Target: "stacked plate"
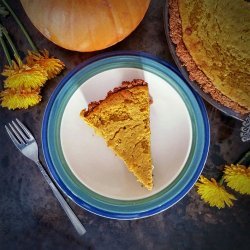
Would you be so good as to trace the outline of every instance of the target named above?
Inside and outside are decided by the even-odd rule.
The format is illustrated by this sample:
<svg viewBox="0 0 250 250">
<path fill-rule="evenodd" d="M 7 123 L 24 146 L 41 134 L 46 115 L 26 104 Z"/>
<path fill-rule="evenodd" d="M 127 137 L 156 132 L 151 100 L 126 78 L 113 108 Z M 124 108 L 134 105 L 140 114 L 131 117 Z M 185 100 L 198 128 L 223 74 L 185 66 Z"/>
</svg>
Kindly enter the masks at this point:
<svg viewBox="0 0 250 250">
<path fill-rule="evenodd" d="M 66 76 L 55 90 L 48 104 L 44 115 L 42 133 L 43 149 L 46 161 L 51 174 L 56 182 L 66 195 L 79 205 L 89 211 L 98 215 L 110 218 L 123 219 L 135 219 L 150 216 L 169 208 L 182 198 L 193 186 L 200 174 L 206 161 L 209 145 L 209 126 L 205 107 L 200 97 L 190 89 L 177 70 L 167 63 L 151 55 L 139 52 L 114 52 L 100 55 L 81 64 Z M 136 182 L 135 178 L 126 168 L 124 164 L 106 145 L 103 139 L 95 135 L 92 129 L 80 119 L 79 114 L 82 109 L 87 108 L 88 102 L 104 99 L 108 91 L 120 85 L 122 81 L 130 81 L 134 79 L 142 79 L 148 82 L 149 91 L 153 101 L 150 108 L 151 146 L 153 163 L 154 187 L 152 191 L 147 191 Z"/>
</svg>

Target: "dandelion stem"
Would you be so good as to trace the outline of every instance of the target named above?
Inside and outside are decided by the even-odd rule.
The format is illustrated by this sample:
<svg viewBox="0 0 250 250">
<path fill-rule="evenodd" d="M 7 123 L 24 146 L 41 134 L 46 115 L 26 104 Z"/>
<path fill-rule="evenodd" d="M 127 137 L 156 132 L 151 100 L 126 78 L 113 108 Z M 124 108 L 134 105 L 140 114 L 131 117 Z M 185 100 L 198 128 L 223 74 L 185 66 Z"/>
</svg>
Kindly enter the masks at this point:
<svg viewBox="0 0 250 250">
<path fill-rule="evenodd" d="M 241 158 L 239 162 L 237 164 L 247 165 L 250 164 L 250 151 L 249 151 L 242 157 L 244 158 Z"/>
<path fill-rule="evenodd" d="M 12 62 L 10 56 L 10 55 L 6 46 L 6 44 L 4 40 L 3 41 L 2 32 L 0 35 L 0 42 L 2 47 L 4 51 L 4 53 L 8 62 L 8 63 L 11 67 L 12 64 Z"/>
<path fill-rule="evenodd" d="M 224 181 L 224 174 L 220 180 L 219 179 L 219 184 L 222 185 Z"/>
<path fill-rule="evenodd" d="M 30 37 L 23 25 L 19 19 L 11 8 L 7 3 L 5 0 L 1 0 L 2 2 L 11 14 L 17 23 L 24 34 L 30 45 L 33 51 L 39 52 L 38 51 L 38 50 Z"/>
<path fill-rule="evenodd" d="M 13 52 L 15 57 L 18 57 L 16 58 L 20 59 L 20 57 L 15 46 L 8 33 L 8 32 L 4 26 L 0 24 L 0 29 L 2 33 L 3 33 L 12 49 Z"/>
</svg>

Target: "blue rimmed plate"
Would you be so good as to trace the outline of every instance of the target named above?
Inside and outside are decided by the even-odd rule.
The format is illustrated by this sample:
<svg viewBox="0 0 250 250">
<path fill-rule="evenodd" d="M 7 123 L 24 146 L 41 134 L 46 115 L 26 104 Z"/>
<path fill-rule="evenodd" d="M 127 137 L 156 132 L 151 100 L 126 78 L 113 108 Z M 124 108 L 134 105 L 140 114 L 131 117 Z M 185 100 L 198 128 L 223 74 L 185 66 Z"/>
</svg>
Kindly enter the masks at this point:
<svg viewBox="0 0 250 250">
<path fill-rule="evenodd" d="M 203 168 L 207 156 L 209 145 L 209 126 L 206 111 L 203 103 L 199 97 L 191 91 L 177 71 L 167 63 L 151 55 L 140 52 L 113 52 L 100 55 L 81 64 L 64 78 L 52 95 L 46 109 L 43 121 L 42 134 L 43 149 L 46 161 L 51 174 L 62 190 L 75 202 L 87 210 L 104 217 L 120 219 L 132 219 L 146 217 L 160 212 L 170 207 L 183 197 L 195 183 Z M 130 81 L 134 79 L 144 79 L 149 85 L 149 91 L 153 101 L 150 108 L 151 148 L 154 167 L 153 173 L 154 177 L 154 187 L 152 191 L 148 191 L 139 185 L 134 176 L 128 172 L 124 164 L 105 144 L 102 138 L 95 135 L 92 129 L 81 120 L 79 116 L 80 111 L 90 102 L 105 98 L 108 91 L 120 85 L 122 81 Z"/>
</svg>

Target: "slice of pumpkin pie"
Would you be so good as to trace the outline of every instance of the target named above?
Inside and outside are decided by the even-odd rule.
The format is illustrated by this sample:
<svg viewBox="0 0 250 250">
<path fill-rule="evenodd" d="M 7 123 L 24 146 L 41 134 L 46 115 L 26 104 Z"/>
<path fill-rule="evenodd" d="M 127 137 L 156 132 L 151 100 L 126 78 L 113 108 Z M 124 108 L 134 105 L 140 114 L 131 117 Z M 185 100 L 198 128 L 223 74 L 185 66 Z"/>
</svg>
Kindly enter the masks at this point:
<svg viewBox="0 0 250 250">
<path fill-rule="evenodd" d="M 130 82 L 122 82 L 121 86 L 116 88 L 108 93 L 105 99 L 98 102 L 93 102 L 88 105 L 88 109 L 83 109 L 80 114 L 80 116 L 89 126 L 93 127 L 96 134 L 104 138 L 107 144 L 114 152 L 118 156 L 124 161 L 129 171 L 132 172 L 140 183 L 149 190 L 151 190 L 153 186 L 152 167 L 152 163 L 150 145 L 150 100 L 148 88 L 148 85 L 144 80 L 137 79 Z"/>
</svg>

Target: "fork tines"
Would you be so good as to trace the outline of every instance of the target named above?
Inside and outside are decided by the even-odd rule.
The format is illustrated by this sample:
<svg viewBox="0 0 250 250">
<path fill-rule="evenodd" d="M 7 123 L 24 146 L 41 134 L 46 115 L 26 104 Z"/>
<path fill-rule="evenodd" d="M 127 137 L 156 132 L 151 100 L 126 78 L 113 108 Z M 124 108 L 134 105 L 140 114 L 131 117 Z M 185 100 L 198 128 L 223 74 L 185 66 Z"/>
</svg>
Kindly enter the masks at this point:
<svg viewBox="0 0 250 250">
<path fill-rule="evenodd" d="M 27 128 L 16 118 L 16 122 L 14 121 L 13 121 L 7 125 L 5 125 L 6 130 L 8 134 L 12 140 L 15 144 L 26 144 L 28 140 L 29 141 L 33 139 L 35 139 L 34 138 Z M 8 127 L 9 125 L 9 129 Z"/>
</svg>

